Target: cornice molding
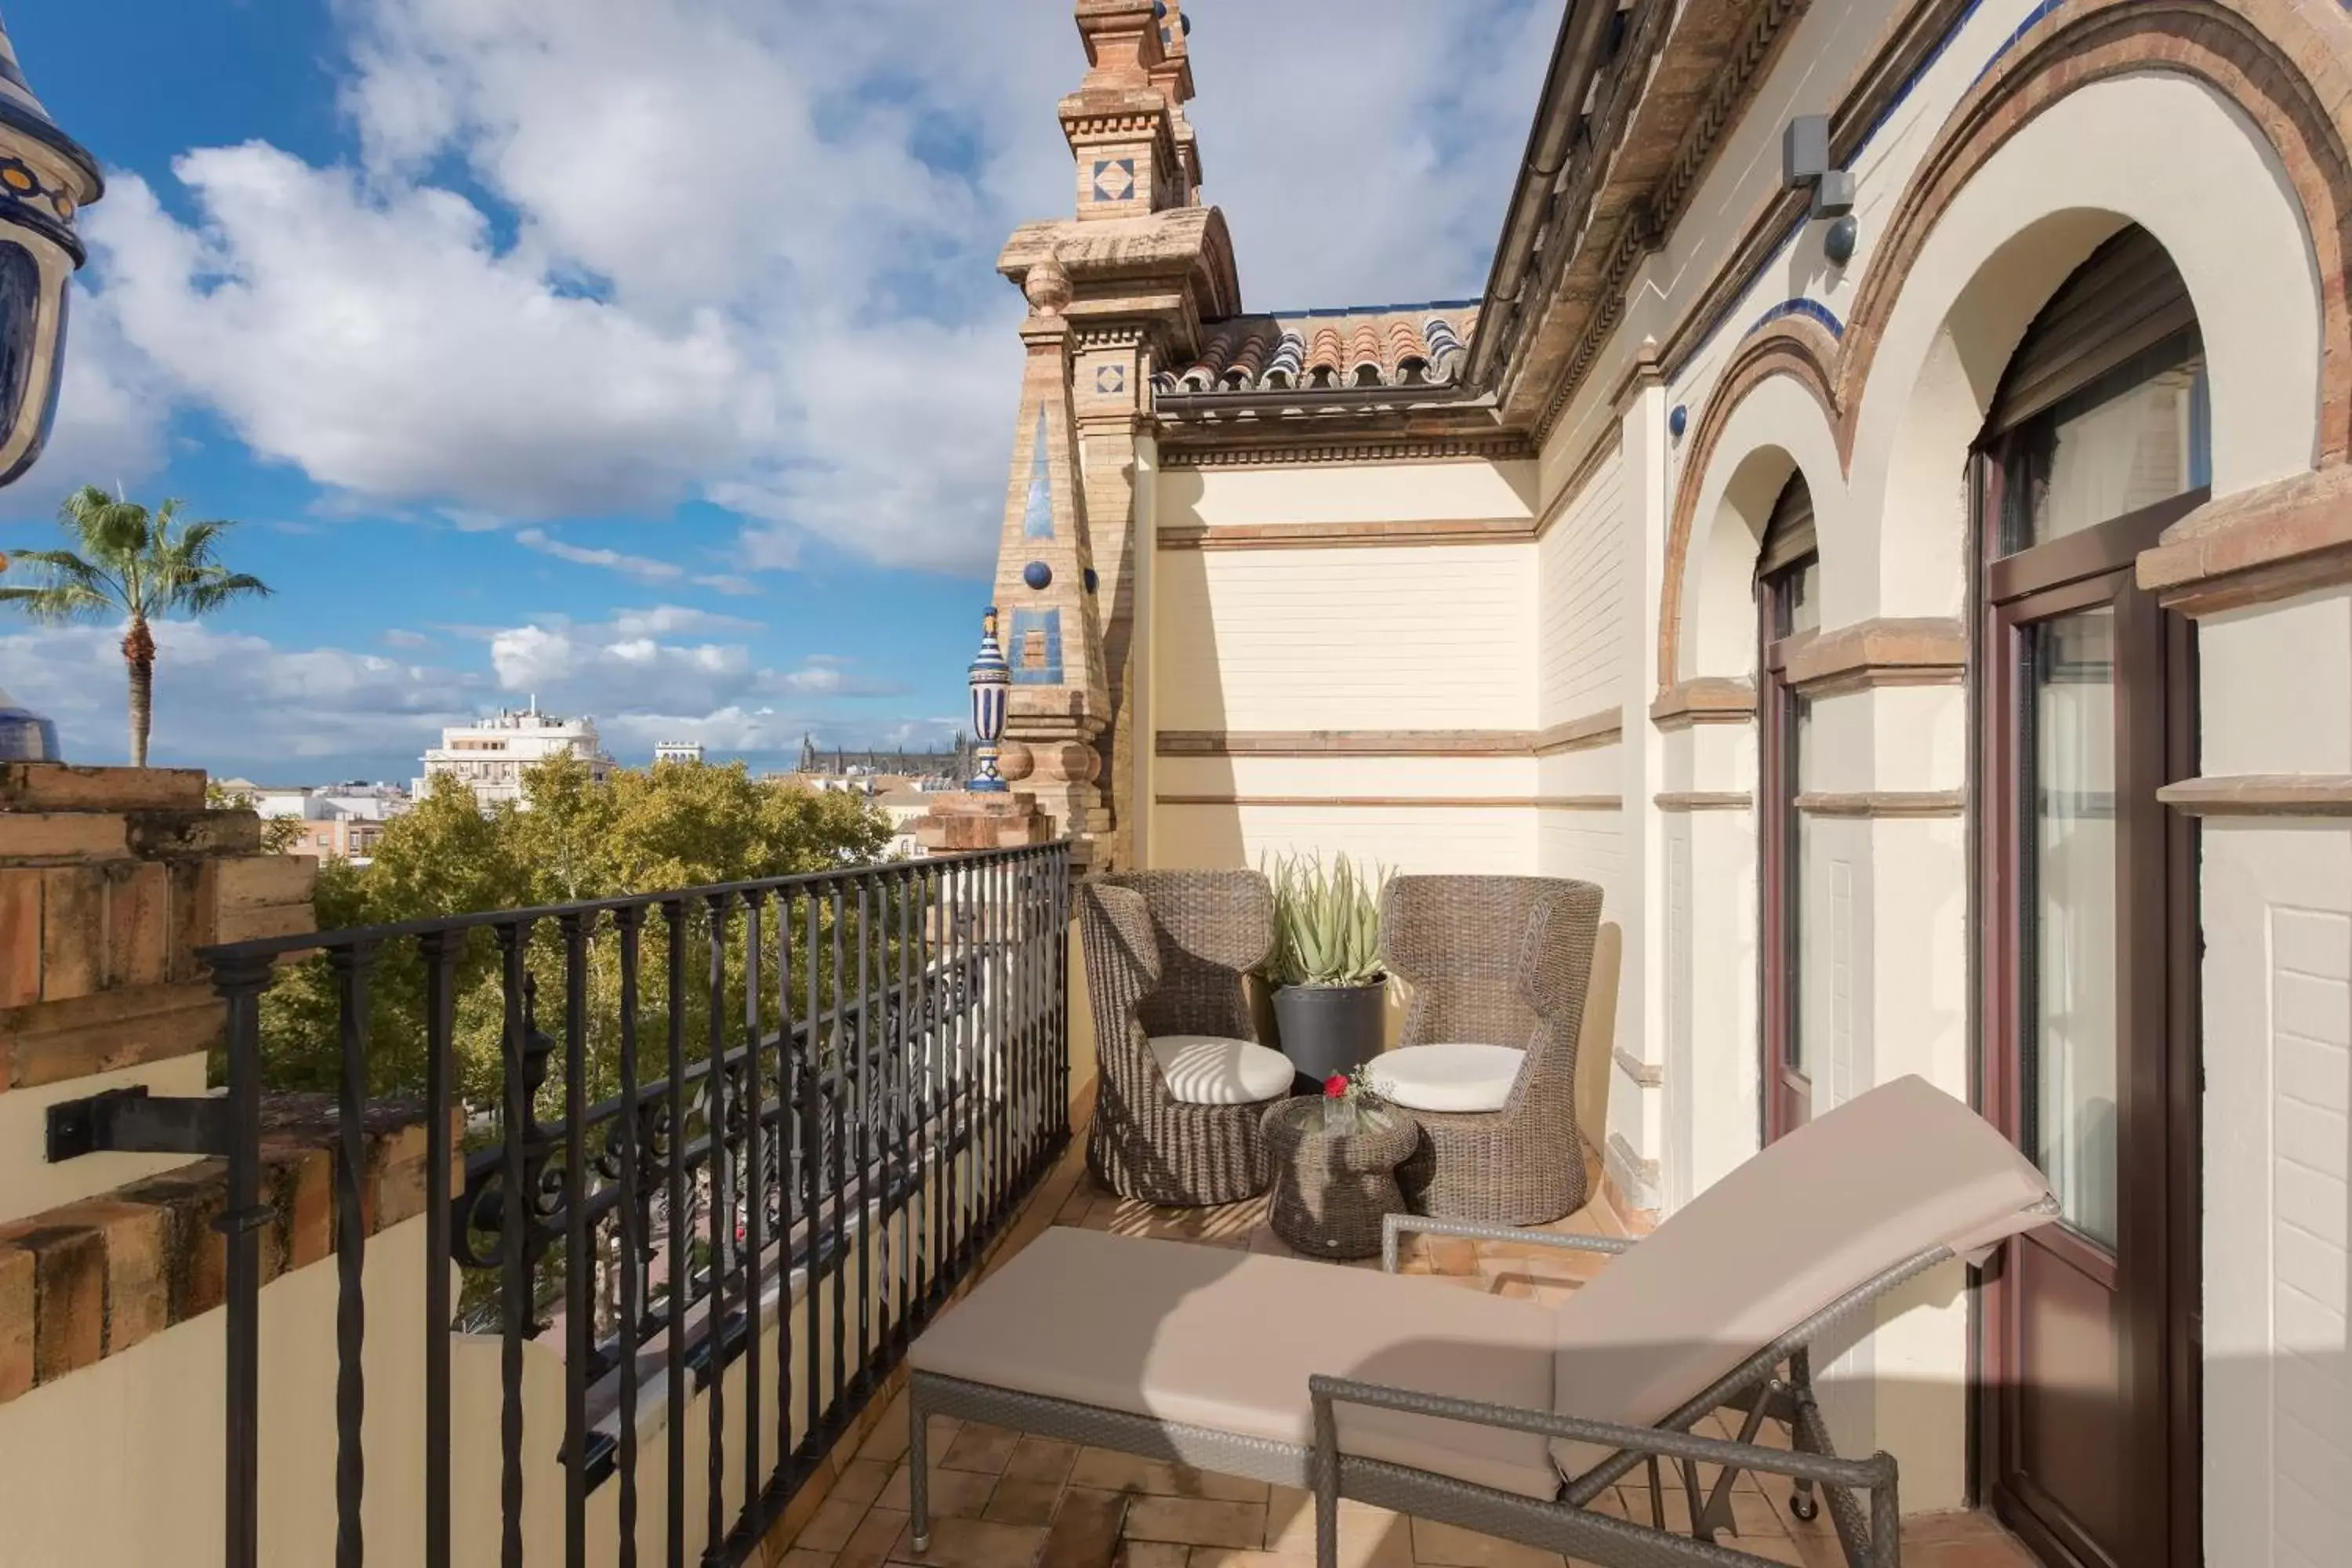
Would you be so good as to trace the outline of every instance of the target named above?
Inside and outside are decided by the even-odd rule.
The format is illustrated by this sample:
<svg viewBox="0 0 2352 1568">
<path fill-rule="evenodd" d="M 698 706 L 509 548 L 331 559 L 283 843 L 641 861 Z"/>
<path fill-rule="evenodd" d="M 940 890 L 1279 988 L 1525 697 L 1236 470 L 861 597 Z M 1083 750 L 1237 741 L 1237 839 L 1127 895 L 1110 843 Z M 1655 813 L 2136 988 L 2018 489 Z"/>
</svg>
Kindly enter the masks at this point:
<svg viewBox="0 0 2352 1568">
<path fill-rule="evenodd" d="M 1717 792 L 1687 791 L 1684 792 L 1662 792 L 1655 795 L 1654 803 L 1658 809 L 1668 812 L 1693 812 L 1724 810 L 1748 810 L 1752 805 L 1752 795 L 1747 791 Z"/>
<path fill-rule="evenodd" d="M 1623 735 L 1622 708 L 1610 708 L 1564 721 L 1538 731 L 1533 741 L 1532 752 L 1538 757 L 1606 746 L 1619 742 Z"/>
<path fill-rule="evenodd" d="M 1561 810 L 1621 808 L 1620 797 L 1587 795 L 1533 796 L 1529 795 L 1247 795 L 1234 793 L 1181 794 L 1155 794 L 1155 805 L 1173 806 L 1252 806 L 1294 808 L 1379 808 Z"/>
<path fill-rule="evenodd" d="M 2270 602 L 2352 581 L 2352 464 L 2341 464 L 2209 501 L 2167 529 L 2156 546 L 2141 553 L 2136 564 L 2138 583 L 2168 606 L 2195 617 Z"/>
<path fill-rule="evenodd" d="M 2205 775 L 2179 781 L 2158 789 L 2157 799 L 2187 816 L 2197 817 L 2352 817 L 2352 773 Z"/>
<path fill-rule="evenodd" d="M 1155 737 L 1155 753 L 1162 758 L 1382 756 L 1511 757 L 1532 754 L 1529 734 L 1515 731 L 1160 731 Z"/>
<path fill-rule="evenodd" d="M 1644 1088 L 1658 1088 L 1664 1082 L 1664 1069 L 1662 1064 L 1644 1062 L 1622 1047 L 1614 1047 L 1612 1052 L 1616 1065 L 1629 1079 Z"/>
<path fill-rule="evenodd" d="M 1632 277 L 1648 255 L 1664 247 L 1675 233 L 1726 134 L 1741 121 L 1794 22 L 1807 13 L 1811 0 L 1762 0 L 1688 124 L 1664 173 L 1630 209 L 1612 240 L 1593 309 L 1567 363 L 1534 423 L 1538 440 L 1547 439 L 1585 383 L 1621 321 Z"/>
<path fill-rule="evenodd" d="M 1878 687 L 1959 684 L 1965 678 L 1968 650 L 1966 629 L 1956 618 L 1888 618 L 1869 619 L 1817 634 L 1788 655 L 1785 675 L 1791 685 L 1807 697 L 1822 697 Z"/>
<path fill-rule="evenodd" d="M 1164 526 L 1156 531 L 1156 542 L 1161 550 L 1241 550 L 1402 547 L 1433 545 L 1527 545 L 1538 537 L 1525 520 L 1460 521 L 1444 520 L 1432 521 L 1283 524 L 1238 524 L 1206 527 Z"/>
<path fill-rule="evenodd" d="M 1650 708 L 1650 719 L 1660 731 L 1672 731 L 1706 723 L 1743 723 L 1754 721 L 1757 697 L 1753 686 L 1742 679 L 1704 677 L 1680 682 L 1661 690 Z"/>
<path fill-rule="evenodd" d="M 1292 438 L 1244 447 L 1198 444 L 1197 436 L 1164 434 L 1161 450 L 1164 468 L 1208 468 L 1308 465 L 1404 463 L 1468 458 L 1494 461 L 1533 458 L 1538 449 L 1524 434 L 1516 432 L 1420 437 L 1336 439 Z"/>
<path fill-rule="evenodd" d="M 1523 758 L 1540 757 L 1615 743 L 1622 736 L 1622 710 L 1611 708 L 1536 731 L 1501 730 L 1160 731 L 1154 737 L 1154 752 L 1162 758 L 1437 756 L 1461 758 Z"/>
<path fill-rule="evenodd" d="M 1965 791 L 1885 791 L 1854 792 L 1807 792 L 1797 795 L 1794 804 L 1799 812 L 1814 816 L 1875 819 L 1959 817 L 1967 812 L 1967 796 Z"/>
</svg>

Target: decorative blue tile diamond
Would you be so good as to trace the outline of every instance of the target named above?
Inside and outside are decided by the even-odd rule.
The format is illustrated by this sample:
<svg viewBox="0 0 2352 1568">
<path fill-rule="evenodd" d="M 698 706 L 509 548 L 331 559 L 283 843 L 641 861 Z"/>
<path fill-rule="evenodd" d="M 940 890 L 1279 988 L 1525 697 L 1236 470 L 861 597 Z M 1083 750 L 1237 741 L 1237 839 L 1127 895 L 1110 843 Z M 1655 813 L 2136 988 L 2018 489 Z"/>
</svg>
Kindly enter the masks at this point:
<svg viewBox="0 0 2352 1568">
<path fill-rule="evenodd" d="M 1093 199 L 1099 201 L 1124 201 L 1134 194 L 1136 187 L 1135 160 L 1131 157 L 1113 160 L 1098 159 L 1094 162 L 1091 177 Z"/>
<path fill-rule="evenodd" d="M 1094 384 L 1096 392 L 1102 395 L 1117 395 L 1125 391 L 1125 368 L 1118 365 L 1105 365 L 1097 368 Z"/>
</svg>

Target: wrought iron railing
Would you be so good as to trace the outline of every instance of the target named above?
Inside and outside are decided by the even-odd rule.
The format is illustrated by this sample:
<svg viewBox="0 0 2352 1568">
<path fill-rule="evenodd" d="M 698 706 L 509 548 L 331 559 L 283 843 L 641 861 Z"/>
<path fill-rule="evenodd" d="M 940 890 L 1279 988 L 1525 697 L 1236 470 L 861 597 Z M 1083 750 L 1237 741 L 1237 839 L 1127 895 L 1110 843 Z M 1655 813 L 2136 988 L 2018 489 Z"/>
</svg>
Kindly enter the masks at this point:
<svg viewBox="0 0 2352 1568">
<path fill-rule="evenodd" d="M 1067 846 L 1054 845 L 526 910 L 509 910 L 217 947 L 203 954 L 227 1005 L 227 1568 L 258 1568 L 270 1478 L 260 1472 L 260 1186 L 263 1081 L 301 1034 L 268 994 L 297 954 L 328 983 L 341 1144 L 333 1189 L 336 1262 L 336 1568 L 364 1562 L 362 1422 L 371 1398 L 421 1399 L 423 1556 L 427 1568 L 483 1557 L 483 1544 L 454 1542 L 452 1342 L 465 1332 L 499 1336 L 499 1559 L 509 1568 L 552 1549 L 526 1521 L 526 1486 L 561 1484 L 562 1562 L 588 1563 L 592 1494 L 615 1491 L 617 1563 L 741 1563 L 1068 1139 Z M 422 1389 L 369 1390 L 362 1360 L 371 1324 L 363 1286 L 363 1127 L 370 1110 L 412 1088 L 385 1079 L 404 1048 L 375 982 L 421 999 L 421 1100 L 427 1138 Z M 562 1355 L 561 1431 L 535 1431 L 526 1418 L 526 1358 Z M 704 1426 L 699 1498 L 688 1486 L 689 1422 Z M 646 1399 L 665 1401 L 659 1433 L 640 1440 Z M 663 1517 L 641 1519 L 649 1489 Z"/>
</svg>

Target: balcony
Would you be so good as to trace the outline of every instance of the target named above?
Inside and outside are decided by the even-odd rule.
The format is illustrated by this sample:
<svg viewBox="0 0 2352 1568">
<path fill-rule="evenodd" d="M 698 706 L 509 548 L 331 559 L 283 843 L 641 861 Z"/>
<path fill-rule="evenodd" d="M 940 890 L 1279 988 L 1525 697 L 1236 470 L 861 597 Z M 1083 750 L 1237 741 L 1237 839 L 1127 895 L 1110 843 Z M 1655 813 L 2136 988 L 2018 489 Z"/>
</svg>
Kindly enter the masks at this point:
<svg viewBox="0 0 2352 1568">
<path fill-rule="evenodd" d="M 1299 1492 L 941 1418 L 934 1429 L 936 1538 L 919 1554 L 907 1535 L 904 1358 L 914 1339 L 964 1290 L 1055 1224 L 1281 1254 L 1264 1197 L 1211 1208 L 1156 1208 L 1097 1188 L 1082 1156 L 1095 1060 L 1074 969 L 1070 850 L 1059 843 L 587 903 L 246 941 L 203 952 L 228 1019 L 226 1098 L 96 1097 L 51 1124 L 59 1152 L 152 1149 L 226 1155 L 171 1199 L 177 1232 L 221 1234 L 171 1258 L 173 1321 L 225 1312 L 115 1352 L 111 1328 L 97 1352 L 142 1419 L 126 1468 L 168 1466 L 187 1496 L 184 1513 L 87 1521 L 73 1531 L 103 1561 L 148 1560 L 173 1538 L 223 1542 L 225 1563 L 793 1563 L 794 1568 L 1081 1568 L 1122 1557 L 1135 1568 L 1269 1568 L 1312 1554 L 1312 1518 Z M 1559 1568 L 1560 1560 L 1449 1526 L 1349 1504 L 1339 1542 L 1347 1568 Z M 1473 1289 L 1556 1303 L 1608 1264 L 1507 1241 L 1415 1240 L 1402 1266 Z M 1836 1539 L 1745 1478 L 1722 1490 L 1731 1544 L 1770 1562 L 1838 1562 Z M 1977 1519 L 1927 1517 L 1906 1526 L 1910 1563 L 1959 1568 L 2026 1561 Z M 1599 1508 L 1683 1529 L 1717 1479 L 1669 1471 L 1611 1488 Z M 1554 1227 L 1575 1235 L 1634 1235 L 1587 1149 L 1589 1202 Z"/>
<path fill-rule="evenodd" d="M 1130 1568 L 1311 1568 L 1316 1552 L 1312 1497 L 1306 1492 L 940 1415 L 931 1418 L 933 1537 L 928 1552 L 915 1552 L 908 1537 L 907 1413 L 899 1395 L 777 1560 L 792 1568 L 1065 1568 L 1118 1561 Z M 1004 1243 L 1007 1257 L 1052 1224 L 1291 1256 L 1268 1226 L 1265 1198 L 1208 1209 L 1158 1208 L 1110 1194 L 1094 1182 L 1074 1146 L 1041 1184 Z M 1341 1568 L 1580 1568 L 1575 1561 L 1446 1524 L 1347 1501 L 1339 1516 Z M 1597 1273 L 1607 1260 L 1514 1243 L 1436 1237 L 1408 1242 L 1401 1270 L 1441 1277 L 1469 1289 L 1554 1302 Z M 1786 1497 L 1742 1476 L 1728 1499 L 1737 1531 L 1724 1544 L 1771 1562 L 1834 1568 L 1843 1562 L 1827 1516 L 1802 1522 L 1790 1515 Z M 2032 1561 L 2009 1534 L 1979 1514 L 1919 1515 L 1905 1521 L 1903 1562 L 1914 1568 L 2031 1568 Z M 1671 1474 L 1656 1500 L 1638 1473 L 1596 1506 L 1617 1517 L 1687 1531 L 1691 1506 Z M 1549 1230 L 1602 1237 L 1637 1237 L 1647 1227 L 1643 1215 L 1621 1214 L 1604 1194 Z M 1728 1439 L 1738 1423 L 1717 1415 L 1693 1431 Z M 1786 1447 L 1786 1430 L 1768 1421 L 1757 1439 L 1769 1447 Z M 1587 1160 L 1592 1191 L 1603 1193 L 1598 1159 Z M 1379 1259 L 1324 1266 L 1379 1268 Z M 1701 1469 L 1702 1496 L 1716 1478 Z"/>
</svg>

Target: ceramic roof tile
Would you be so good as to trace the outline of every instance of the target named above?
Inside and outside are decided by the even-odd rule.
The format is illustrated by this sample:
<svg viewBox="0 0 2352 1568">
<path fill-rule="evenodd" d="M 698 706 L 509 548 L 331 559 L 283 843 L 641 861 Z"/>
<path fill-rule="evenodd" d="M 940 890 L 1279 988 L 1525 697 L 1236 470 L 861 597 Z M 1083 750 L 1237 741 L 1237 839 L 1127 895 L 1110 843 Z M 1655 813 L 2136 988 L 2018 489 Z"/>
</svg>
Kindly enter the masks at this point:
<svg viewBox="0 0 2352 1568">
<path fill-rule="evenodd" d="M 1170 391 L 1263 391 L 1294 387 L 1446 385 L 1458 378 L 1475 319 L 1477 301 L 1446 301 L 1434 304 L 1243 316 L 1205 326 L 1199 359 L 1159 377 L 1160 388 Z"/>
</svg>

